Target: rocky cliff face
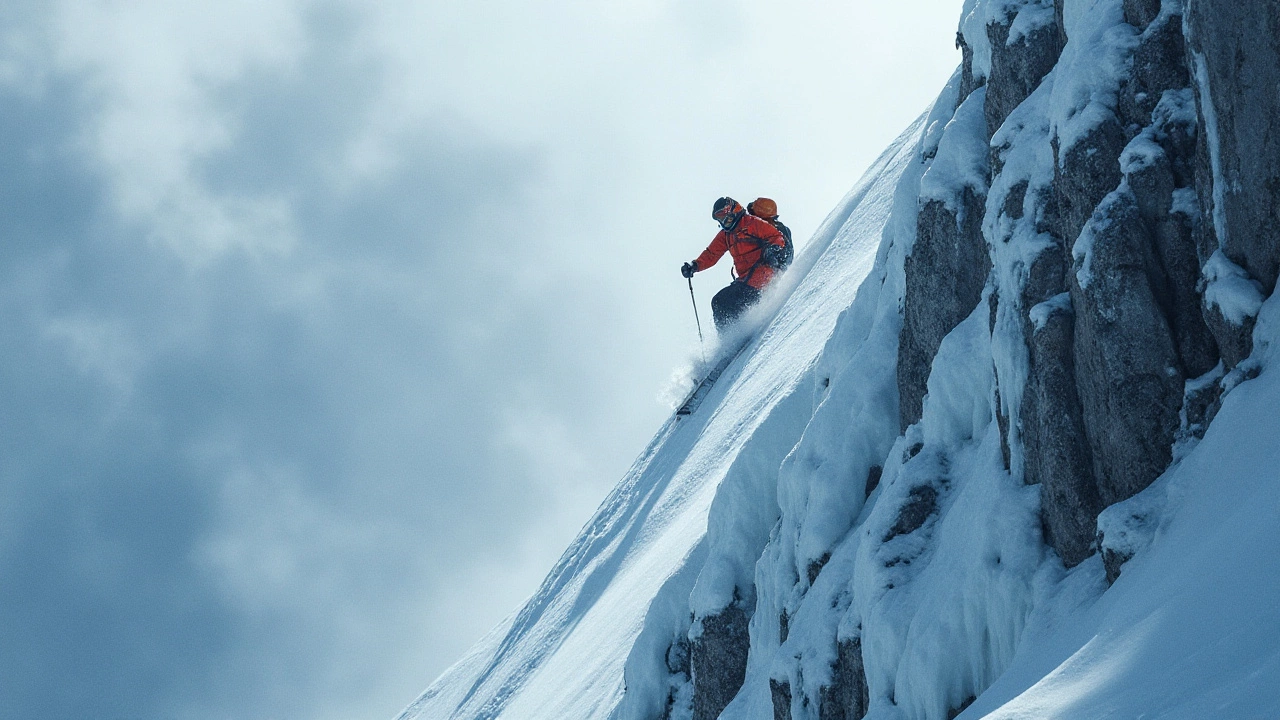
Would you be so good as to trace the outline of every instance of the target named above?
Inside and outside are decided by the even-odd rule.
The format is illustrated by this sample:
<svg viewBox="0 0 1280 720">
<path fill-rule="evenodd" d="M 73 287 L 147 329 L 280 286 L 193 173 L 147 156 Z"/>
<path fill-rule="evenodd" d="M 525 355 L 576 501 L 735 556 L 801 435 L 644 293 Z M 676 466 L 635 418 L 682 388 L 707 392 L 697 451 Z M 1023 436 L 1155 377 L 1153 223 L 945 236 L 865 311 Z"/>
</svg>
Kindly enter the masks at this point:
<svg viewBox="0 0 1280 720">
<path fill-rule="evenodd" d="M 964 65 L 934 108 L 913 170 L 898 185 L 898 234 L 886 233 L 879 271 L 866 282 L 880 299 L 841 321 L 869 338 L 891 327 L 897 339 L 876 355 L 868 338 L 854 359 L 829 350 L 826 365 L 859 364 L 857 377 L 818 372 L 812 420 L 774 478 L 780 501 L 752 581 L 733 588 L 731 604 L 691 602 L 690 641 L 693 671 L 676 677 L 662 717 L 731 718 L 765 696 L 776 719 L 856 720 L 887 706 L 910 718 L 956 717 L 1007 666 L 1032 604 L 1034 578 L 1049 566 L 1068 569 L 1100 553 L 1113 582 L 1134 550 L 1099 532 L 1098 514 L 1146 489 L 1209 424 L 1224 394 L 1249 375 L 1252 325 L 1280 269 L 1280 4 L 1196 0 L 969 0 L 959 35 Z M 962 607 L 963 622 L 946 620 L 951 607 Z M 729 542 L 711 531 L 709 547 Z"/>
</svg>

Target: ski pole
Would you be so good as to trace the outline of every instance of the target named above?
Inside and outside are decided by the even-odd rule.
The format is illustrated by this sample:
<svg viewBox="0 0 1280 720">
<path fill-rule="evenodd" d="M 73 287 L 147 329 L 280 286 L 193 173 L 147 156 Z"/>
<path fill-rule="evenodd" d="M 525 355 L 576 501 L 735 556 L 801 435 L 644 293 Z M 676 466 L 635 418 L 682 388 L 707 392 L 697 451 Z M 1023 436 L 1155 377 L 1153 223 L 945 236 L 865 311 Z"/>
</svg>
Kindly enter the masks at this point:
<svg viewBox="0 0 1280 720">
<path fill-rule="evenodd" d="M 696 321 L 699 335 L 701 352 L 704 364 L 706 366 L 705 343 L 696 304 L 696 299 L 692 284 L 692 278 L 687 278 Z"/>
</svg>

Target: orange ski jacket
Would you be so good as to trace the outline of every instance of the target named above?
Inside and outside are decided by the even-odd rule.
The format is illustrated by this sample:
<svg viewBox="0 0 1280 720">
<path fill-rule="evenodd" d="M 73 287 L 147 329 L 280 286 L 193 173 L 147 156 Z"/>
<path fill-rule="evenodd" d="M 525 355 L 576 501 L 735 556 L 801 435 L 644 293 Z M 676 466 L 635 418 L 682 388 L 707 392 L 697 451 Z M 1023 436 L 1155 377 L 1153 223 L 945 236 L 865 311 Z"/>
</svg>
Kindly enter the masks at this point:
<svg viewBox="0 0 1280 720">
<path fill-rule="evenodd" d="M 721 230 L 695 261 L 697 271 L 705 270 L 715 265 L 726 252 L 731 253 L 737 278 L 757 290 L 763 289 L 772 279 L 776 271 L 764 263 L 762 257 L 764 245 L 769 244 L 785 247 L 784 237 L 771 223 L 754 216 L 744 213 L 732 231 Z"/>
</svg>

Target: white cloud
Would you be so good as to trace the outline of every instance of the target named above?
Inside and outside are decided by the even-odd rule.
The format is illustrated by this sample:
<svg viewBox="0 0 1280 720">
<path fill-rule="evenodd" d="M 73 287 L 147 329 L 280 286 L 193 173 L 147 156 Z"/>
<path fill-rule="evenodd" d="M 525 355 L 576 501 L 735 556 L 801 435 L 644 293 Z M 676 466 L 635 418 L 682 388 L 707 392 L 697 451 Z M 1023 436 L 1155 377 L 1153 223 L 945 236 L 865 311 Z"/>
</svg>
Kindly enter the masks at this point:
<svg viewBox="0 0 1280 720">
<path fill-rule="evenodd" d="M 47 696 L 48 685 L 79 677 L 100 714 L 137 714 L 148 707 L 121 707 L 130 692 L 176 714 L 258 716 L 303 703 L 308 717 L 391 714 L 530 591 L 667 412 L 652 399 L 697 343 L 679 266 L 711 238 L 710 202 L 723 193 L 775 196 L 801 244 L 860 171 L 928 102 L 958 60 L 951 45 L 959 3 L 929 0 L 894 3 L 641 2 L 167 2 L 63 1 L 51 15 L 31 6 L 0 13 L 0 81 L 9 148 L 0 151 L 0 206 L 14 220 L 0 236 L 1 380 L 17 389 L 0 416 L 0 477 L 7 482 L 4 554 L 16 572 L 38 565 L 64 585 L 32 586 L 6 612 L 26 613 L 56 592 L 108 607 L 80 643 L 115 658 L 116 670 L 72 660 L 54 636 L 67 617 L 27 618 L 33 633 L 0 653 L 0 671 L 20 657 L 41 672 L 7 703 Z M 116 533 L 123 571 L 83 579 L 57 563 L 64 548 L 96 542 L 104 525 Z M 112 628 L 128 628 L 169 662 L 164 683 Z M 703 306 L 723 275 L 698 276 Z M 205 656 L 181 656 L 194 635 L 209 648 Z M 111 595 L 127 578 L 142 600 Z M 270 680 L 253 676 L 254 665 L 274 664 Z"/>
</svg>

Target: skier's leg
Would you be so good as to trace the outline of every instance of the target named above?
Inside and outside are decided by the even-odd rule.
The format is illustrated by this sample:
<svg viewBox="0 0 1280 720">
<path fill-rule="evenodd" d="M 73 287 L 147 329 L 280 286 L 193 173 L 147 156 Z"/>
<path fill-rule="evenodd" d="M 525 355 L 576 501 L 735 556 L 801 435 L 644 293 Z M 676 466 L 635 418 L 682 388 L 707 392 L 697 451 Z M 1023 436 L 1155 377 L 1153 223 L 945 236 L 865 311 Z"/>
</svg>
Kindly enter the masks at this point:
<svg viewBox="0 0 1280 720">
<path fill-rule="evenodd" d="M 739 315 L 744 313 L 758 302 L 762 296 L 760 291 L 742 282 L 742 287 L 740 291 L 740 304 Z"/>
<path fill-rule="evenodd" d="M 736 318 L 738 313 L 733 310 L 734 300 L 734 286 L 739 283 L 733 283 L 717 293 L 712 300 L 713 319 L 718 332 L 723 332 Z"/>
<path fill-rule="evenodd" d="M 742 282 L 734 282 L 722 290 L 713 298 L 712 304 L 715 323 L 718 331 L 722 331 L 736 322 L 744 311 L 759 300 L 760 295 L 759 291 Z"/>
</svg>

